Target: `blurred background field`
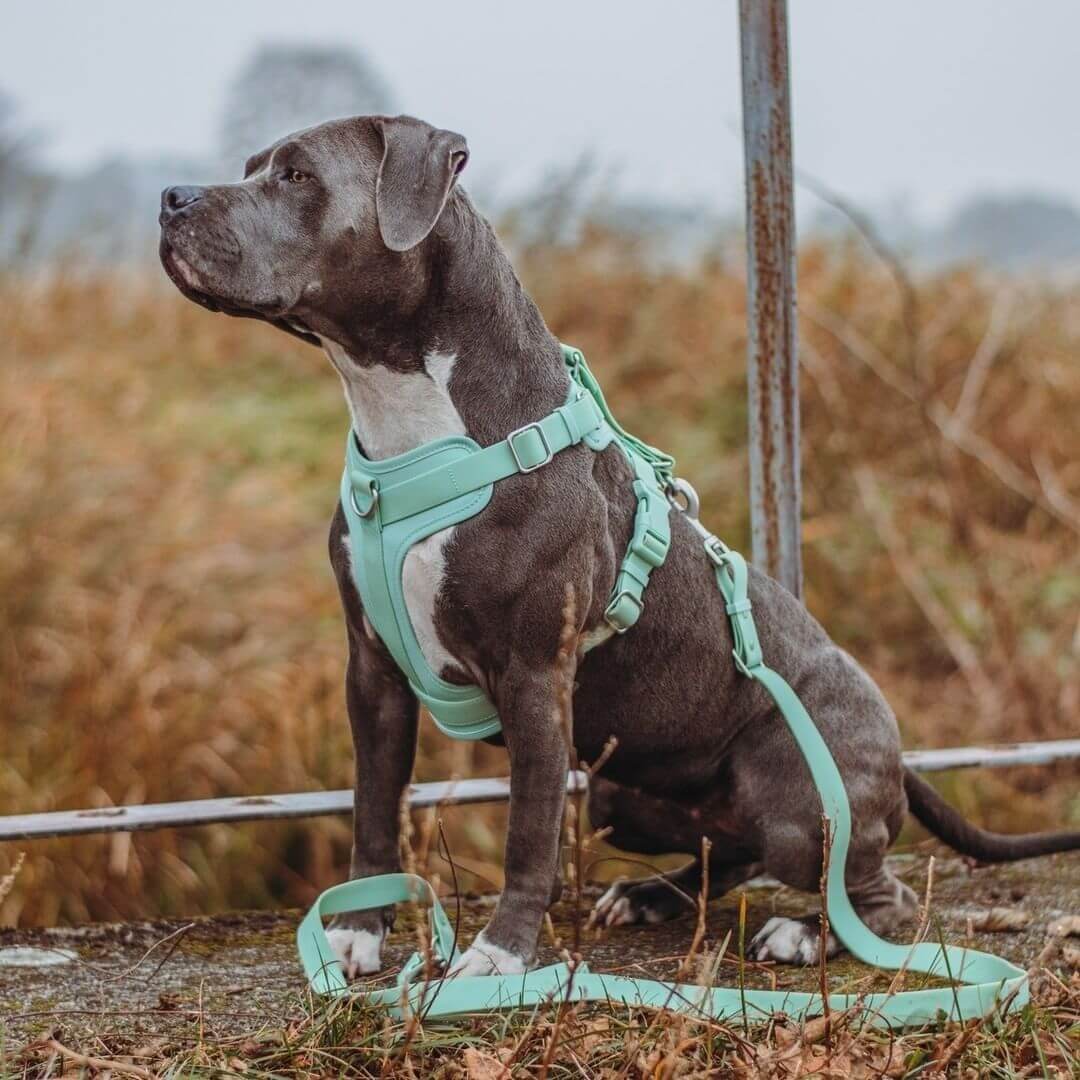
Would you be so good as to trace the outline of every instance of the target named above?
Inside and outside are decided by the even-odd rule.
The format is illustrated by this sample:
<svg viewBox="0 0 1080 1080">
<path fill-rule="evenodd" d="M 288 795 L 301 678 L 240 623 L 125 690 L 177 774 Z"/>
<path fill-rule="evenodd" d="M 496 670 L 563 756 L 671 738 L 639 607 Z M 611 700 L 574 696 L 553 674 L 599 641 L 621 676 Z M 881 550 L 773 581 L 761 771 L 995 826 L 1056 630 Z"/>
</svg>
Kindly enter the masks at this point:
<svg viewBox="0 0 1080 1080">
<path fill-rule="evenodd" d="M 0 813 L 349 786 L 352 757 L 343 704 L 344 632 L 325 550 L 347 422 L 338 382 L 322 354 L 263 325 L 206 314 L 171 291 L 155 274 L 54 271 L 0 282 L 0 613 L 0 699 L 3 703 Z M 881 683 L 897 711 L 909 748 L 1073 734 L 1080 705 L 1080 444 L 1080 289 L 956 269 L 904 285 L 857 238 L 806 247 L 800 264 L 807 604 Z M 624 234 L 586 225 L 571 244 L 518 244 L 518 266 L 556 333 L 585 349 L 626 425 L 672 451 L 702 494 L 707 523 L 731 543 L 747 549 L 743 279 L 735 246 L 684 268 L 660 267 Z M 0 923 L 24 925 L 302 903 L 347 872 L 349 822 L 331 819 L 35 843 L 0 911 Z M 947 795 L 975 820 L 1007 830 L 1080 823 L 1074 772 L 1060 768 L 945 777 Z M 500 883 L 502 809 L 452 808 L 444 814 L 452 848 L 473 888 Z M 424 726 L 417 778 L 505 773 L 503 751 L 448 741 Z M 0 878 L 13 865 L 17 844 L 0 849 Z"/>
<path fill-rule="evenodd" d="M 625 426 L 673 453 L 701 494 L 709 526 L 748 552 L 745 324 L 735 5 L 689 4 L 695 33 L 643 6 L 548 4 L 536 20 L 491 2 L 434 14 L 419 35 L 394 8 L 368 10 L 360 27 L 351 3 L 190 5 L 191 18 L 133 1 L 62 9 L 45 0 L 12 16 L 0 45 L 0 682 L 0 814 L 349 786 L 353 760 L 343 702 L 344 630 L 325 550 L 348 422 L 338 380 L 321 353 L 263 325 L 204 313 L 171 290 L 154 258 L 157 193 L 165 184 L 235 178 L 245 156 L 285 132 L 334 115 L 403 109 L 466 133 L 474 152 L 465 181 L 498 226 L 554 333 L 584 350 Z M 807 605 L 885 687 L 910 748 L 1076 735 L 1080 696 L 1080 218 L 1070 183 L 1080 142 L 1059 137 L 1075 81 L 1075 8 L 1046 3 L 1039 19 L 959 0 L 925 20 L 930 6 L 792 5 L 796 162 L 857 200 L 850 206 L 804 175 L 799 189 L 800 297 Z M 0 845 L 0 925 L 33 925 L 303 904 L 347 872 L 349 821 L 326 819 L 49 841 L 22 846 Z M 942 789 L 967 816 L 1004 831 L 1080 825 L 1075 764 L 1050 768 L 943 774 Z M 447 808 L 446 832 L 467 888 L 499 888 L 504 809 Z M 504 752 L 446 740 L 424 725 L 416 778 L 505 774 Z M 534 67 L 503 43 L 526 37 L 556 68 Z M 425 815 L 413 839 L 444 875 Z M 907 58 L 917 50 L 934 76 L 912 81 Z"/>
</svg>

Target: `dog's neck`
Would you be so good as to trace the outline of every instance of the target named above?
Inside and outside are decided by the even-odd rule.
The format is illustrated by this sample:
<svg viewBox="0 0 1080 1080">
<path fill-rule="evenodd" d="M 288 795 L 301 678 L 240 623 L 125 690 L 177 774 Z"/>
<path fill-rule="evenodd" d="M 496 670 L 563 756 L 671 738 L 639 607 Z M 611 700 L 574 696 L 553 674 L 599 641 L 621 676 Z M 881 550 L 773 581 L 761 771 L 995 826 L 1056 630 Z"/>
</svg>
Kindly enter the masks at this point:
<svg viewBox="0 0 1080 1080">
<path fill-rule="evenodd" d="M 389 458 L 446 435 L 468 435 L 483 446 L 498 441 L 517 428 L 545 416 L 564 401 L 569 386 L 558 343 L 516 277 L 506 255 L 487 222 L 475 210 L 462 191 L 449 202 L 424 256 L 431 260 L 426 299 L 408 316 L 406 333 L 399 324 L 381 332 L 341 333 L 341 341 L 323 337 L 323 345 L 342 380 L 356 435 L 366 455 L 373 459 Z"/>
</svg>

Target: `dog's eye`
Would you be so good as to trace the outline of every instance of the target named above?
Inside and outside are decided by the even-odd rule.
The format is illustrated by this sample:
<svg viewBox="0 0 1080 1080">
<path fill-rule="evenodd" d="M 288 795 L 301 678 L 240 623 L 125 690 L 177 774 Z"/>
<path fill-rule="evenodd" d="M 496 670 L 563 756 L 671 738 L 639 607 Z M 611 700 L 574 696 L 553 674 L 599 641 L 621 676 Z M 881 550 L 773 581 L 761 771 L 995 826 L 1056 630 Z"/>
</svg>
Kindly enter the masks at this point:
<svg viewBox="0 0 1080 1080">
<path fill-rule="evenodd" d="M 309 176 L 299 170 L 292 169 L 288 171 L 286 178 L 289 182 L 295 184 L 301 184 L 305 182 L 309 179 Z"/>
</svg>

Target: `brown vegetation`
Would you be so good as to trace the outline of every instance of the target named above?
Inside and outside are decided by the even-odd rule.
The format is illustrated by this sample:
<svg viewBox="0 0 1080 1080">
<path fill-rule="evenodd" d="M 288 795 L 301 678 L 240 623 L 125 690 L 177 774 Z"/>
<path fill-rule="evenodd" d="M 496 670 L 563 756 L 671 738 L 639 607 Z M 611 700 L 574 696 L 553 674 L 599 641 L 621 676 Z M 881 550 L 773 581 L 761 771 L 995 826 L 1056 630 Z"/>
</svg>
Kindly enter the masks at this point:
<svg viewBox="0 0 1080 1080">
<path fill-rule="evenodd" d="M 156 282 L 59 275 L 44 282 L 0 282 L 0 725 L 0 813 L 348 786 L 352 758 L 342 700 L 343 630 L 324 549 L 347 424 L 338 384 L 321 354 L 262 325 L 208 315 Z M 834 635 L 878 677 L 897 711 L 908 747 L 1068 735 L 1080 710 L 1080 435 L 1080 291 L 959 271 L 913 284 L 855 245 L 808 250 L 800 265 L 807 602 Z M 743 281 L 722 256 L 692 273 L 654 269 L 622 240 L 590 232 L 574 248 L 526 250 L 521 269 L 555 332 L 586 351 L 616 413 L 630 429 L 672 451 L 701 494 L 708 524 L 734 545 L 747 546 Z M 30 924 L 304 902 L 345 872 L 349 829 L 342 819 L 88 838 L 35 844 L 0 907 L 0 924 Z M 947 794 L 968 815 L 1006 830 L 1080 821 L 1071 774 L 1063 767 L 951 780 Z M 483 881 L 500 884 L 501 809 L 448 811 L 447 826 L 456 856 Z M 424 728 L 418 778 L 506 771 L 500 751 L 449 742 Z M 12 867 L 18 849 L 0 849 L 0 878 Z"/>
</svg>

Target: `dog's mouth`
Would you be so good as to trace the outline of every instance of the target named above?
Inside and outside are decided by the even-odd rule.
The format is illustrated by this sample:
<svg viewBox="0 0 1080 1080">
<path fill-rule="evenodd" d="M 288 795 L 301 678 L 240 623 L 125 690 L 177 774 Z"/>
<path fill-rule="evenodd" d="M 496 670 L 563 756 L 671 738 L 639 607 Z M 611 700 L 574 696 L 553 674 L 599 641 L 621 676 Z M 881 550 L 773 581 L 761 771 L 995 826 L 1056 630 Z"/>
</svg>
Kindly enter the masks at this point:
<svg viewBox="0 0 1080 1080">
<path fill-rule="evenodd" d="M 285 315 L 281 307 L 248 305 L 206 291 L 203 280 L 187 260 L 183 258 L 163 234 L 161 239 L 159 252 L 162 265 L 171 281 L 184 296 L 208 310 L 233 316 L 261 319 L 312 344 L 321 345 L 320 339 L 299 319 L 291 315 Z"/>
<path fill-rule="evenodd" d="M 163 236 L 160 243 L 160 259 L 163 267 L 172 282 L 184 296 L 213 312 L 219 312 L 225 310 L 220 300 L 201 288 L 201 279 L 190 265 Z"/>
</svg>

